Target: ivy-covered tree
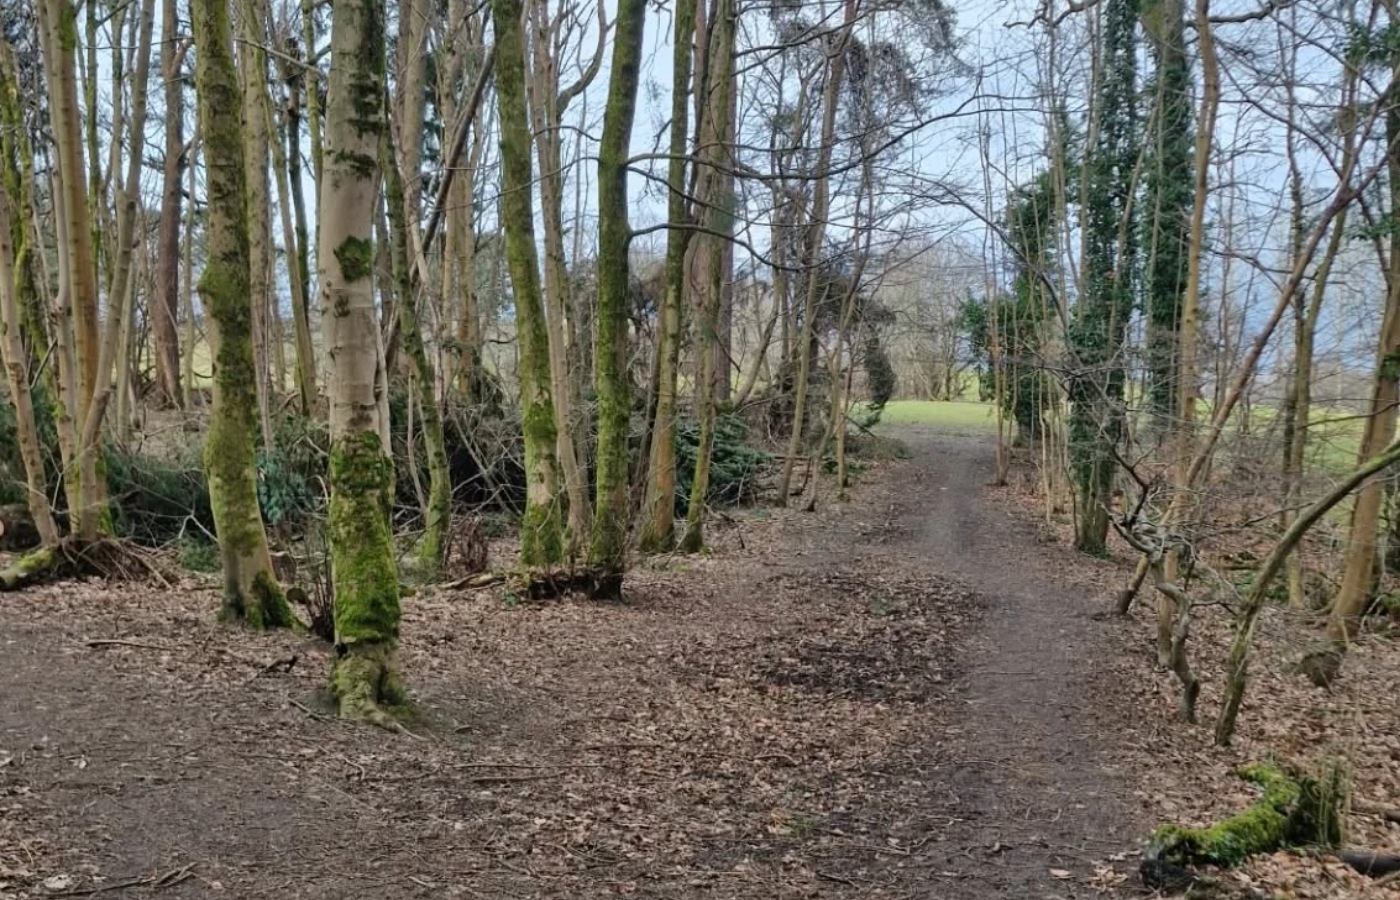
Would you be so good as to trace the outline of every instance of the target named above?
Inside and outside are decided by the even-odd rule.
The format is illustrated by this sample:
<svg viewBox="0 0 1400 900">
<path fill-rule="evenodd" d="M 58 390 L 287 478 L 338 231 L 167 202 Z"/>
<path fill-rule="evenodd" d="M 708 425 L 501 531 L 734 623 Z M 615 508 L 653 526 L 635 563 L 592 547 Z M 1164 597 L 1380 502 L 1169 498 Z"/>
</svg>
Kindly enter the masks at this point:
<svg viewBox="0 0 1400 900">
<path fill-rule="evenodd" d="M 1159 431 L 1176 415 L 1176 349 L 1182 314 L 1182 299 L 1186 289 L 1188 251 L 1193 193 L 1194 129 L 1190 63 L 1186 53 L 1185 8 L 1182 0 L 1144 0 L 1140 17 L 1150 43 L 1156 71 L 1150 93 L 1154 105 L 1147 137 L 1142 245 L 1144 257 L 1144 304 L 1147 321 L 1147 409 Z"/>
<path fill-rule="evenodd" d="M 1012 194 L 1006 215 L 1006 232 L 1015 262 L 1011 293 L 990 303 L 986 298 L 969 298 L 960 310 L 961 330 L 965 333 L 974 357 L 978 359 L 983 395 L 992 396 L 999 377 L 1004 388 L 997 400 L 1016 424 L 1018 441 L 1025 443 L 1039 439 L 1043 410 L 1058 399 L 1058 386 L 1044 364 L 1044 347 L 1047 319 L 1054 306 L 1045 298 L 1044 285 L 1050 263 L 1055 217 L 1053 186 L 1049 173 L 1044 173 Z M 993 353 L 993 326 L 997 347 Z"/>
<path fill-rule="evenodd" d="M 1138 236 L 1134 224 L 1133 195 L 1140 140 L 1137 111 L 1137 50 L 1136 29 L 1138 0 L 1107 0 L 1103 7 L 1090 144 L 1085 150 L 1082 222 L 1084 237 L 1080 294 L 1069 334 L 1073 369 L 1069 378 L 1071 463 L 1076 499 L 1076 548 L 1089 553 L 1103 553 L 1109 526 L 1108 502 L 1111 495 L 1117 451 L 1126 431 L 1124 342 L 1135 299 Z"/>
</svg>

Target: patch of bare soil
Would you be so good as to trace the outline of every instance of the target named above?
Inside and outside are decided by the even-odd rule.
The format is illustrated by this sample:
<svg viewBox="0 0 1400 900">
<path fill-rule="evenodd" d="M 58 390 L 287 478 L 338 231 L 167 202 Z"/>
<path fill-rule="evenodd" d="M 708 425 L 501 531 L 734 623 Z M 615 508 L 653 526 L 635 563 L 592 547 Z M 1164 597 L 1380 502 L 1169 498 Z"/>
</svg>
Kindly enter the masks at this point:
<svg viewBox="0 0 1400 900">
<path fill-rule="evenodd" d="M 1095 593 L 1030 526 L 982 496 L 993 469 L 989 443 L 910 432 L 914 456 L 870 473 L 852 501 L 813 513 L 751 511 L 717 535 L 714 556 L 659 559 L 632 574 L 627 604 L 524 604 L 499 590 L 418 595 L 405 600 L 403 659 L 416 704 L 410 738 L 334 721 L 322 693 L 328 648 L 300 635 L 245 633 L 217 624 L 215 592 L 195 582 L 173 591 L 74 584 L 0 597 L 0 897 L 363 897 L 1066 898 L 1111 895 L 1131 870 L 1138 829 L 1124 772 L 1126 716 L 1142 728 L 1160 712 L 1120 705 L 1131 694 L 1104 652 L 1125 630 L 1090 619 Z"/>
</svg>

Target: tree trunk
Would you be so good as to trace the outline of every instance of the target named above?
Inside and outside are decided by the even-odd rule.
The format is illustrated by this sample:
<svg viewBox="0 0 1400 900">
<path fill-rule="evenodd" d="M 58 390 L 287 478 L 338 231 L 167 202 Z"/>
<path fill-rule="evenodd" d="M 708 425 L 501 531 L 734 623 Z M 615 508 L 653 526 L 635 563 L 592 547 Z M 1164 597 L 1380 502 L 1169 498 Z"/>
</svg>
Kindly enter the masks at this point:
<svg viewBox="0 0 1400 900">
<path fill-rule="evenodd" d="M 855 26 L 856 0 L 846 0 L 843 26 L 839 32 L 830 38 L 831 46 L 827 53 L 828 74 L 823 92 L 821 138 L 814 174 L 813 202 L 803 255 L 803 265 L 807 278 L 803 308 L 803 320 L 794 350 L 798 358 L 791 434 L 779 481 L 777 501 L 779 506 L 787 505 L 795 463 L 801 454 L 808 389 L 812 360 L 811 345 L 815 342 L 814 321 L 817 300 L 823 279 L 820 264 L 830 203 L 830 167 L 834 149 L 836 118 L 846 67 L 846 52 Z"/>
<path fill-rule="evenodd" d="M 701 159 L 697 171 L 697 209 L 703 209 L 706 233 L 699 236 L 692 249 L 693 261 L 692 290 L 699 300 L 695 344 L 699 367 L 695 396 L 699 435 L 684 532 L 680 546 L 687 552 L 699 552 L 704 546 L 704 527 L 712 464 L 721 377 L 728 380 L 728 359 L 723 350 L 720 332 L 724 284 L 724 252 L 733 228 L 733 184 L 726 170 L 733 167 L 730 143 L 734 140 L 731 97 L 734 88 L 733 61 L 737 11 L 729 0 L 715 0 L 710 17 L 710 35 L 703 76 L 697 83 L 705 102 L 697 132 Z"/>
<path fill-rule="evenodd" d="M 535 146 L 539 161 L 539 186 L 544 236 L 544 295 L 551 391 L 557 427 L 557 459 L 568 502 L 568 532 L 569 554 L 572 559 L 588 537 L 592 515 L 587 490 L 587 478 L 578 461 L 568 357 L 566 312 L 569 294 L 562 213 L 564 182 L 561 133 L 564 113 L 572 99 L 585 90 L 600 68 L 605 31 L 600 32 L 600 45 L 591 64 L 578 82 L 561 91 L 558 74 L 561 61 L 553 55 L 563 49 L 554 47 L 556 28 L 552 26 L 546 2 L 536 2 L 530 12 L 534 25 L 530 111 L 534 122 Z"/>
<path fill-rule="evenodd" d="M 668 552 L 675 544 L 674 528 L 676 481 L 676 448 L 677 388 L 685 279 L 686 248 L 690 241 L 685 190 L 689 97 L 697 0 L 678 0 L 674 20 L 672 101 L 668 171 L 668 239 L 665 274 L 666 282 L 662 303 L 657 354 L 657 386 L 655 412 L 652 422 L 645 513 L 639 544 L 642 553 Z"/>
<path fill-rule="evenodd" d="M 1098 62 L 1093 119 L 1083 181 L 1083 289 L 1071 334 L 1077 371 L 1071 383 L 1071 452 L 1076 488 L 1076 549 L 1093 554 L 1105 553 L 1113 481 L 1117 466 L 1116 455 L 1125 434 L 1124 396 L 1125 364 L 1122 353 L 1134 298 L 1133 277 L 1135 262 L 1132 201 L 1139 148 L 1136 137 L 1136 4 L 1130 0 L 1109 0 L 1104 9 L 1102 57 Z"/>
<path fill-rule="evenodd" d="M 194 358 L 198 334 L 198 325 L 194 300 L 193 272 L 194 252 L 194 229 L 188 227 L 185 231 L 182 251 L 183 257 L 181 294 L 185 320 L 185 337 L 182 360 L 183 378 L 183 405 L 187 412 L 193 409 L 195 382 Z M 195 196 L 197 168 L 196 161 L 200 140 L 197 131 L 188 151 L 188 191 L 190 198 Z"/>
<path fill-rule="evenodd" d="M 1171 408 L 1176 416 L 1173 487 L 1177 495 L 1186 499 L 1191 494 L 1192 479 L 1191 464 L 1195 454 L 1195 430 L 1197 398 L 1197 345 L 1200 296 L 1205 235 L 1205 212 L 1215 124 L 1221 90 L 1219 66 L 1209 15 L 1209 0 L 1197 0 L 1195 17 L 1200 45 L 1203 90 L 1195 141 L 1193 190 L 1186 256 L 1187 271 L 1178 313 L 1174 400 Z M 1171 549 L 1162 564 L 1162 577 L 1158 577 L 1158 631 L 1157 648 L 1159 663 L 1181 671 L 1175 660 L 1185 660 L 1184 637 L 1190 616 L 1189 601 L 1184 593 L 1162 590 L 1162 583 L 1178 584 L 1179 551 Z M 1195 682 L 1182 677 L 1183 689 L 1194 696 Z M 1181 516 L 1188 510 L 1184 499 L 1177 506 Z M 1167 522 L 1169 529 L 1176 520 Z"/>
<path fill-rule="evenodd" d="M 398 165 L 390 128 L 386 128 L 382 158 L 386 185 L 386 204 L 392 240 L 392 260 L 402 343 L 417 376 L 412 382 L 422 410 L 422 429 L 428 454 L 429 492 L 422 506 L 424 530 L 417 547 L 418 577 L 425 581 L 434 580 L 441 574 L 447 552 L 451 529 L 452 489 L 442 416 L 433 392 L 436 376 L 424 345 L 418 311 L 418 298 L 410 267 L 410 228 L 417 228 L 415 219 L 406 221 L 406 211 L 414 207 L 405 199 L 404 182 Z M 418 167 L 405 162 L 402 169 L 415 174 Z M 420 131 L 405 129 L 410 138 Z M 408 440 L 411 450 L 413 438 L 410 433 Z"/>
<path fill-rule="evenodd" d="M 224 617 L 258 628 L 291 626 L 294 618 L 274 576 L 257 498 L 255 452 L 257 430 L 249 282 L 251 278 L 241 113 L 237 75 L 233 58 L 228 6 L 218 0 L 193 0 L 192 9 L 196 47 L 196 92 L 205 145 L 208 199 L 207 263 L 197 286 L 206 315 L 214 361 L 213 404 L 205 453 L 205 465 L 224 571 Z"/>
<path fill-rule="evenodd" d="M 604 113 L 598 163 L 598 213 L 599 217 L 596 382 L 599 409 L 596 511 L 589 558 L 597 573 L 596 595 L 607 598 L 620 596 L 626 566 L 629 507 L 629 440 L 631 405 L 631 386 L 628 368 L 629 354 L 630 269 L 628 253 L 631 236 L 628 213 L 627 167 L 641 63 L 646 5 L 645 0 L 618 0 L 608 98 Z"/>
<path fill-rule="evenodd" d="M 1155 0 L 1146 4 L 1142 18 L 1156 64 L 1155 109 L 1146 181 L 1146 211 L 1149 221 L 1145 279 L 1147 316 L 1147 405 L 1155 430 L 1164 434 L 1171 426 L 1178 397 L 1176 378 L 1178 341 L 1187 276 L 1186 252 L 1191 240 L 1189 218 L 1193 207 L 1192 178 L 1192 151 L 1193 129 L 1190 90 L 1191 72 L 1186 50 L 1186 15 L 1183 0 Z"/>
<path fill-rule="evenodd" d="M 1360 619 L 1374 591 L 1374 574 L 1380 529 L 1380 514 L 1385 492 L 1384 479 L 1376 478 L 1362 485 L 1356 496 L 1346 546 L 1341 584 L 1332 602 L 1328 618 L 1326 647 L 1308 654 L 1301 667 L 1315 683 L 1326 685 L 1336 678 L 1348 645 L 1359 629 Z M 1370 413 L 1366 423 L 1359 454 L 1361 462 L 1371 458 L 1393 441 L 1400 410 L 1400 232 L 1392 228 L 1390 238 L 1388 287 L 1384 317 L 1379 339 Z M 1392 70 L 1392 85 L 1385 95 L 1390 209 L 1400 211 L 1400 87 L 1400 65 Z"/>
<path fill-rule="evenodd" d="M 9 111 L 18 109 L 17 83 L 12 82 L 13 70 L 8 46 L 0 45 L 0 105 L 0 193 L 0 336 L 11 404 L 14 410 L 17 441 L 26 475 L 27 504 L 43 546 L 52 547 L 58 543 L 59 533 L 48 501 L 47 482 L 30 388 L 29 357 L 23 345 L 20 307 L 17 298 L 16 233 L 24 240 L 25 217 L 13 215 L 10 193 L 12 175 L 18 175 L 17 159 L 4 132 L 13 124 Z"/>
<path fill-rule="evenodd" d="M 332 9 L 330 82 L 327 96 L 324 172 L 320 185 L 318 275 L 325 321 L 325 346 L 330 364 L 330 499 L 327 540 L 331 558 L 337 654 L 331 681 L 343 717 L 391 726 L 385 707 L 403 701 L 396 659 L 400 615 L 399 588 L 390 518 L 393 477 L 384 383 L 384 355 L 373 292 L 375 206 L 380 178 L 378 159 L 384 127 L 385 27 L 382 0 L 341 0 Z"/>
<path fill-rule="evenodd" d="M 163 0 L 161 70 L 164 89 L 164 128 L 165 136 L 160 219 L 158 226 L 155 290 L 150 302 L 149 313 L 154 340 L 156 402 L 177 408 L 183 405 L 178 327 L 183 184 L 187 153 L 183 137 L 184 113 L 184 88 L 181 72 L 184 56 L 184 45 L 175 39 L 179 21 L 177 0 Z"/>
<path fill-rule="evenodd" d="M 270 449 L 273 432 L 271 415 L 272 397 L 272 347 L 273 331 L 270 318 L 274 313 L 272 282 L 270 195 L 268 179 L 269 135 L 266 113 L 267 69 L 261 16 L 256 0 L 239 0 L 239 33 L 242 38 L 238 58 L 241 75 L 245 181 L 248 212 L 251 308 L 257 406 L 263 446 Z"/>
<path fill-rule="evenodd" d="M 56 199 L 55 217 L 63 220 L 64 240 L 61 248 L 67 283 L 66 311 L 70 320 L 60 326 L 70 326 L 73 340 L 72 404 L 64 412 L 71 427 L 86 423 L 97 383 L 99 350 L 97 288 L 87 184 L 85 178 L 82 130 L 75 67 L 77 40 L 76 10 L 71 2 L 65 1 L 40 4 L 51 119 L 57 150 L 57 174 L 61 193 Z M 74 458 L 69 464 L 65 486 L 77 530 L 82 539 L 95 539 L 98 535 L 105 492 L 94 475 L 101 467 L 92 459 L 77 440 L 73 440 Z"/>
<path fill-rule="evenodd" d="M 542 304 L 531 194 L 532 185 L 531 138 L 527 115 L 524 80 L 525 56 L 520 0 L 493 0 L 491 5 L 496 39 L 496 83 L 498 98 L 503 185 L 500 204 L 515 304 L 520 360 L 519 373 L 524 434 L 527 499 L 522 525 L 521 563 L 528 568 L 546 569 L 563 561 L 557 446 L 558 430 L 551 388 L 548 339 Z"/>
<path fill-rule="evenodd" d="M 300 113 L 294 110 L 299 103 L 296 84 L 300 77 L 299 73 L 288 79 L 290 96 L 285 117 L 285 142 L 278 132 L 269 94 L 263 91 L 264 114 L 268 124 L 273 169 L 276 174 L 279 213 L 286 256 L 292 308 L 295 360 L 294 379 L 300 411 L 305 416 L 310 415 L 316 396 L 315 354 L 311 336 L 308 297 L 310 288 L 305 247 L 307 236 L 300 170 L 299 128 L 294 123 Z"/>
</svg>

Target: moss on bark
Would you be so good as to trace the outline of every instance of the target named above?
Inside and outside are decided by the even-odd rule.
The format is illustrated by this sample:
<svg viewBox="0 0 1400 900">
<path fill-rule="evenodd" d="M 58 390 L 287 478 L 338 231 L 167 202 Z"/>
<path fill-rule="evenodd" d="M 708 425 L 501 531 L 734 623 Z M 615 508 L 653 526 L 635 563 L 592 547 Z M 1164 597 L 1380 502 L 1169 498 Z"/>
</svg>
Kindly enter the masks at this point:
<svg viewBox="0 0 1400 900">
<path fill-rule="evenodd" d="M 353 721 L 366 722 L 393 730 L 399 730 L 399 726 L 386 710 L 404 703 L 405 697 L 392 642 L 362 644 L 345 650 L 334 662 L 331 685 L 338 702 L 341 717 Z"/>
<path fill-rule="evenodd" d="M 257 497 L 255 443 L 260 430 L 257 414 L 257 380 L 253 346 L 248 219 L 244 190 L 246 182 L 242 141 L 240 91 L 233 59 L 228 5 L 210 0 L 196 0 L 192 5 L 194 32 L 199 47 L 196 70 L 197 95 L 208 166 L 209 235 L 207 264 L 197 287 L 209 321 L 214 352 L 213 405 L 204 456 L 211 505 L 225 574 L 223 617 L 256 628 L 288 627 L 296 620 L 274 578 Z"/>
<path fill-rule="evenodd" d="M 1208 827 L 1196 828 L 1169 824 L 1159 827 L 1153 834 L 1144 857 L 1146 863 L 1188 866 L 1205 864 L 1229 868 L 1238 865 L 1251 855 L 1273 851 L 1288 846 L 1312 845 L 1333 846 L 1341 840 L 1338 809 L 1345 793 L 1344 781 L 1335 771 L 1323 781 L 1309 775 L 1293 775 L 1275 766 L 1260 763 L 1244 767 L 1238 774 L 1263 788 L 1261 798 L 1241 812 Z"/>
<path fill-rule="evenodd" d="M 384 455 L 377 432 L 363 432 L 337 438 L 331 449 L 329 468 L 331 492 L 328 527 L 335 598 L 336 643 L 350 648 L 357 644 L 391 644 L 397 640 L 400 608 L 399 587 L 390 525 L 383 500 L 392 488 L 391 461 Z"/>
<path fill-rule="evenodd" d="M 619 596 L 627 561 L 627 536 L 629 520 L 629 438 L 631 409 L 629 318 L 631 308 L 629 250 L 631 231 L 628 218 L 627 169 L 641 62 L 646 0 L 620 0 L 617 8 L 609 89 L 599 149 L 598 172 L 598 205 L 599 219 L 596 370 L 597 374 L 598 431 L 595 516 L 588 560 L 598 574 L 598 596 L 608 598 Z"/>
<path fill-rule="evenodd" d="M 50 576 L 58 568 L 61 558 L 54 547 L 42 547 L 22 556 L 0 571 L 0 591 L 15 591 L 39 582 Z"/>
<path fill-rule="evenodd" d="M 501 124 L 500 133 L 503 187 L 501 216 L 505 229 L 506 251 L 515 298 L 520 349 L 520 374 L 527 499 L 522 531 L 521 563 L 527 567 L 546 567 L 563 562 L 564 546 L 559 505 L 558 432 L 550 378 L 548 340 L 540 285 L 532 203 L 533 167 L 524 82 L 525 52 L 519 0 L 493 0 L 491 6 L 496 39 L 495 71 Z"/>
</svg>

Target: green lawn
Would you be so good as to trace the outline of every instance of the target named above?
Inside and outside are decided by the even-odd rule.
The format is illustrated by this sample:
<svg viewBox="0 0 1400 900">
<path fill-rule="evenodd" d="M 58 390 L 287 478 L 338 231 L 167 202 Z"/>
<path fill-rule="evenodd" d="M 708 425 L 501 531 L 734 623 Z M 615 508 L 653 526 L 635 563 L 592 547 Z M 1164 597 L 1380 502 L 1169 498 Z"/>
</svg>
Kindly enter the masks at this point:
<svg viewBox="0 0 1400 900">
<path fill-rule="evenodd" d="M 934 427 L 950 433 L 973 435 L 995 434 L 996 423 L 993 405 L 974 401 L 924 401 L 902 400 L 888 402 L 879 423 L 884 426 L 917 425 Z M 1308 435 L 1307 466 L 1331 473 L 1345 473 L 1355 467 L 1364 419 L 1343 411 L 1313 407 Z M 1256 405 L 1252 412 L 1254 432 L 1261 432 L 1277 426 L 1272 420 L 1278 413 L 1273 407 Z M 1198 416 L 1203 428 L 1210 420 L 1209 404 L 1203 402 Z"/>
<path fill-rule="evenodd" d="M 996 429 L 995 411 L 993 405 L 972 401 L 891 401 L 885 407 L 880 421 L 881 425 L 922 425 L 934 427 L 949 433 L 977 435 L 994 434 Z"/>
</svg>

